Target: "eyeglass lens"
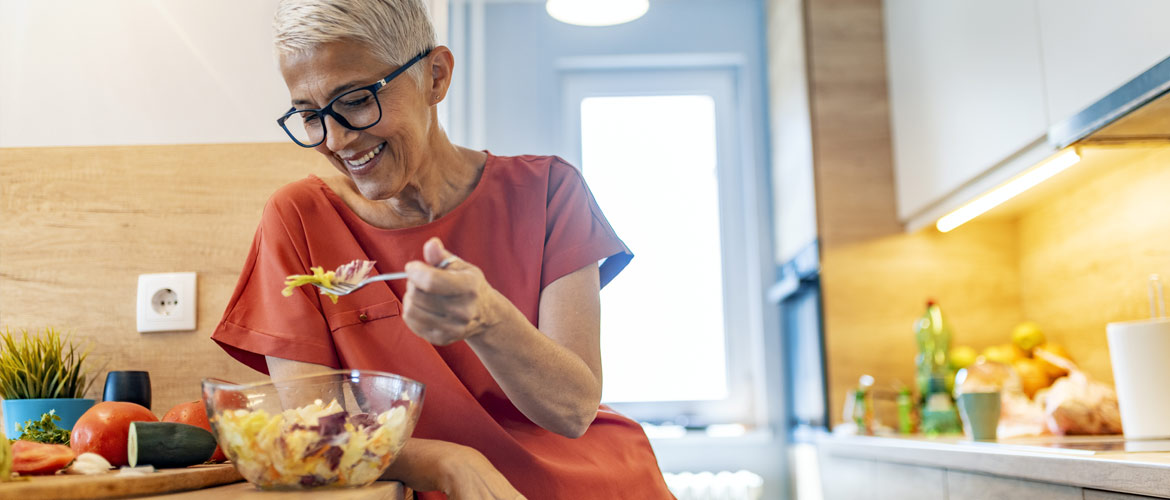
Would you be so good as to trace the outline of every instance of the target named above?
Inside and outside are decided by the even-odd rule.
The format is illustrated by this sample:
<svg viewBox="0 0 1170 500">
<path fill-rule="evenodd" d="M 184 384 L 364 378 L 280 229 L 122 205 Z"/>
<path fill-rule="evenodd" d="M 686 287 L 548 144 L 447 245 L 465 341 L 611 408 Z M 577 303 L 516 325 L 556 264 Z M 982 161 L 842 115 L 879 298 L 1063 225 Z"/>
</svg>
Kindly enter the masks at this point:
<svg viewBox="0 0 1170 500">
<path fill-rule="evenodd" d="M 372 126 L 380 119 L 381 111 L 374 93 L 367 89 L 359 89 L 340 95 L 330 106 L 333 112 L 340 116 L 346 123 L 340 124 L 352 129 L 362 129 Z M 322 142 L 326 133 L 323 113 L 312 111 L 303 111 L 293 113 L 287 116 L 284 122 L 284 128 L 299 142 L 306 145 L 316 144 Z"/>
</svg>

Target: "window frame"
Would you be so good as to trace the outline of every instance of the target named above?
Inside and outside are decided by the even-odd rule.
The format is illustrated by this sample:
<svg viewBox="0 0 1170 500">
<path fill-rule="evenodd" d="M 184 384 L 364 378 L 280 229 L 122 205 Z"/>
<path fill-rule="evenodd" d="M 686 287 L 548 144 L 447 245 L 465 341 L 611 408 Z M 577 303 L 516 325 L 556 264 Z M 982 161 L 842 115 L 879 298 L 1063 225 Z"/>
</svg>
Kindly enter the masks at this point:
<svg viewBox="0 0 1170 500">
<path fill-rule="evenodd" d="M 739 58 L 706 55 L 662 57 L 630 56 L 575 58 L 559 61 L 563 128 L 560 149 L 572 164 L 581 169 L 581 101 L 588 97 L 672 95 L 709 95 L 715 100 L 717 165 L 723 283 L 724 323 L 728 393 L 728 398 L 720 401 L 674 401 L 606 404 L 640 421 L 700 426 L 723 423 L 739 423 L 751 426 L 763 425 L 767 422 L 763 344 L 765 304 L 761 284 L 770 282 L 774 270 L 764 265 L 772 260 L 769 244 L 758 239 L 770 228 L 770 218 L 754 209 L 759 198 L 759 186 L 767 183 L 754 182 L 758 166 L 752 157 L 753 141 L 749 130 Z"/>
</svg>

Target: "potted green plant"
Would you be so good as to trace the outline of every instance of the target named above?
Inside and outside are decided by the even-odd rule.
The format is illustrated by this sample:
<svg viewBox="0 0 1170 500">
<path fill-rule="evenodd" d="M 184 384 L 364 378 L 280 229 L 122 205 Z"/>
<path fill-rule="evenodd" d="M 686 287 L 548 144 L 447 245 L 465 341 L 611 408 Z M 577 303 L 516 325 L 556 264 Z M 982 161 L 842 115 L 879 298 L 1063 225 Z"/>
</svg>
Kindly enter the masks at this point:
<svg viewBox="0 0 1170 500">
<path fill-rule="evenodd" d="M 94 405 L 94 400 L 83 398 L 94 381 L 82 368 L 89 352 L 78 348 L 69 337 L 50 327 L 31 334 L 22 328 L 18 336 L 6 328 L 0 335 L 0 394 L 3 398 L 2 407 L 5 435 L 11 438 L 19 438 L 17 425 L 28 421 L 39 422 L 44 414 L 52 411 L 61 418 L 57 425 L 64 429 L 71 429 L 81 415 Z"/>
</svg>

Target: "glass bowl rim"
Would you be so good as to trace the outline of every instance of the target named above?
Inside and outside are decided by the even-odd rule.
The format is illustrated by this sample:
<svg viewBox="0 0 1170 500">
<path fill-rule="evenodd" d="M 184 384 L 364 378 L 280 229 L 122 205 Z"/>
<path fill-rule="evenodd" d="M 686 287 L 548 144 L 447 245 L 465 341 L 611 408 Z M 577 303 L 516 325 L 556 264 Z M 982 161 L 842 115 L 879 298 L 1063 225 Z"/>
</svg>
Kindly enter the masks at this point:
<svg viewBox="0 0 1170 500">
<path fill-rule="evenodd" d="M 417 386 L 421 392 L 425 392 L 426 384 L 404 376 L 384 371 L 357 369 L 339 369 L 325 371 L 268 381 L 247 383 L 235 383 L 214 377 L 202 378 L 201 385 L 205 387 L 211 386 L 217 389 L 238 390 L 258 389 L 268 386 L 273 387 L 277 384 L 299 381 L 326 376 L 347 375 L 351 378 L 377 377 L 399 379 L 413 386 Z"/>
</svg>

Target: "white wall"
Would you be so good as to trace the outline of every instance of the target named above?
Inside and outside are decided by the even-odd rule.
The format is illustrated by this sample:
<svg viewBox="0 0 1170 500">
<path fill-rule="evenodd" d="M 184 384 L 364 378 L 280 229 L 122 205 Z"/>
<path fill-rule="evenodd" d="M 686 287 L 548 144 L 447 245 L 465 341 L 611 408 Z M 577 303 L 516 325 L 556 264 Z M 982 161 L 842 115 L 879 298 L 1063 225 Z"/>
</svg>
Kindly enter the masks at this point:
<svg viewBox="0 0 1170 500">
<path fill-rule="evenodd" d="M 273 58 L 271 22 L 277 0 L 0 0 L 0 147 L 259 142 L 288 140 L 274 120 L 288 108 L 288 93 Z M 434 10 L 445 22 L 437 23 L 441 41 L 446 38 L 446 0 L 433 0 Z"/>
<path fill-rule="evenodd" d="M 110 0 L 95 2 L 68 0 L 0 0 L 0 147 L 286 141 L 275 120 L 288 106 L 288 94 L 273 60 L 271 22 L 276 0 L 182 0 L 178 1 Z"/>
<path fill-rule="evenodd" d="M 767 68 L 769 89 L 771 155 L 773 206 L 773 229 L 776 241 L 775 250 L 776 263 L 781 264 L 788 262 L 817 239 L 817 224 L 810 110 L 809 105 L 807 63 L 805 56 L 804 2 L 799 0 L 768 0 L 766 4 L 767 26 Z"/>
</svg>

